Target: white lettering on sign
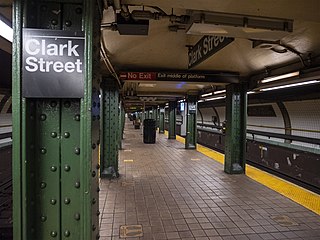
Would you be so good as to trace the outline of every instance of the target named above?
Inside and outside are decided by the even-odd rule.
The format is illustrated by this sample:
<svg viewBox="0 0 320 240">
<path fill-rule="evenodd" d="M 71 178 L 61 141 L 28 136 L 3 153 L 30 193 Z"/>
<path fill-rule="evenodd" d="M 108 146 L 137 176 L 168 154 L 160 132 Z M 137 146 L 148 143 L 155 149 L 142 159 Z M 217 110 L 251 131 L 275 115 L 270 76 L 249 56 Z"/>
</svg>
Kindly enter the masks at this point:
<svg viewBox="0 0 320 240">
<path fill-rule="evenodd" d="M 215 47 L 216 47 L 221 43 L 224 41 L 225 37 L 223 36 L 206 36 L 208 37 L 204 38 L 203 45 L 203 54 L 205 55 L 209 52 Z"/>
<path fill-rule="evenodd" d="M 29 57 L 27 58 L 26 59 L 26 64 L 25 69 L 30 72 L 37 72 L 38 70 L 41 72 L 51 72 L 52 69 L 55 72 L 60 73 L 64 71 L 68 73 L 71 73 L 75 71 L 79 73 L 82 73 L 82 62 L 78 58 L 75 63 L 73 62 L 68 62 L 64 63 L 60 61 L 46 61 L 42 58 L 38 59 L 35 57 Z"/>
<path fill-rule="evenodd" d="M 74 56 L 78 57 L 80 55 L 79 54 L 76 49 L 80 46 L 78 45 L 73 45 L 72 41 L 70 40 L 65 44 L 50 44 L 46 45 L 46 40 L 41 40 L 41 44 L 38 39 L 30 39 L 26 41 L 25 46 L 26 52 L 31 55 L 36 55 L 40 53 L 41 51 L 41 55 L 46 56 L 46 55 L 51 56 L 66 56 L 64 55 L 70 56 Z"/>
<path fill-rule="evenodd" d="M 80 45 L 74 44 L 72 40 L 68 40 L 66 44 L 59 44 L 49 43 L 48 45 L 45 39 L 40 40 L 32 38 L 26 41 L 25 46 L 25 52 L 31 56 L 27 57 L 25 60 L 25 69 L 29 72 L 37 72 L 37 71 L 45 73 L 53 72 L 60 73 L 64 72 L 69 73 L 77 72 L 78 73 L 82 73 L 82 63 L 80 59 L 76 59 L 75 61 L 68 61 L 64 62 L 56 60 L 57 61 L 47 60 L 51 57 L 79 57 L 79 53 L 77 49 Z"/>
<path fill-rule="evenodd" d="M 199 40 L 197 44 L 190 50 L 189 51 L 188 55 L 189 59 L 189 67 L 191 67 L 198 64 L 210 56 L 224 47 L 230 43 L 235 39 L 231 38 L 227 38 L 223 36 L 204 36 L 203 38 Z"/>
</svg>

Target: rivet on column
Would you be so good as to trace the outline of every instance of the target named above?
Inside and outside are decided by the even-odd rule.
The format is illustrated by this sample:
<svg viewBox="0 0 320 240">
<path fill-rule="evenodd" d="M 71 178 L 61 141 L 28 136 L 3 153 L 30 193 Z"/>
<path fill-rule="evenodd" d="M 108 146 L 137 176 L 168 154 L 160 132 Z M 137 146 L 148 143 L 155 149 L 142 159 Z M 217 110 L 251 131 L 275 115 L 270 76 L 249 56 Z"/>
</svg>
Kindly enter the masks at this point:
<svg viewBox="0 0 320 240">
<path fill-rule="evenodd" d="M 69 165 L 65 165 L 64 170 L 67 172 L 69 172 L 71 168 L 70 167 Z"/>
<path fill-rule="evenodd" d="M 45 148 L 41 148 L 40 150 L 41 154 L 46 154 L 47 150 Z"/>
<path fill-rule="evenodd" d="M 57 133 L 55 132 L 51 132 L 51 136 L 52 138 L 56 138 L 57 137 Z"/>
<path fill-rule="evenodd" d="M 70 198 L 65 198 L 64 201 L 65 204 L 69 204 L 70 202 Z"/>
<path fill-rule="evenodd" d="M 80 182 L 78 181 L 76 182 L 75 183 L 75 188 L 80 188 Z"/>
<path fill-rule="evenodd" d="M 69 230 L 65 230 L 64 235 L 65 237 L 69 237 L 70 235 L 70 231 Z"/>
<path fill-rule="evenodd" d="M 45 114 L 41 114 L 40 116 L 40 120 L 43 121 L 45 121 L 47 117 L 46 116 Z"/>
<path fill-rule="evenodd" d="M 50 236 L 52 237 L 56 237 L 57 236 L 57 232 L 55 231 L 51 231 Z"/>
<path fill-rule="evenodd" d="M 77 147 L 75 149 L 75 154 L 79 155 L 80 153 L 80 149 L 81 148 Z"/>
<path fill-rule="evenodd" d="M 79 213 L 75 213 L 74 218 L 74 219 L 78 221 L 79 219 L 80 221 L 80 214 Z"/>
<path fill-rule="evenodd" d="M 71 105 L 70 101 L 66 101 L 65 103 L 64 101 L 64 107 L 69 108 Z"/>
<path fill-rule="evenodd" d="M 40 187 L 42 189 L 46 188 L 46 183 L 45 182 L 41 182 Z"/>
<path fill-rule="evenodd" d="M 54 172 L 58 169 L 57 168 L 56 166 L 51 166 L 51 171 Z"/>
<path fill-rule="evenodd" d="M 76 121 L 80 121 L 80 115 L 78 114 L 77 115 L 76 114 L 74 118 Z"/>
<path fill-rule="evenodd" d="M 52 107 L 56 107 L 57 106 L 57 102 L 55 101 L 51 101 L 50 106 Z"/>
</svg>

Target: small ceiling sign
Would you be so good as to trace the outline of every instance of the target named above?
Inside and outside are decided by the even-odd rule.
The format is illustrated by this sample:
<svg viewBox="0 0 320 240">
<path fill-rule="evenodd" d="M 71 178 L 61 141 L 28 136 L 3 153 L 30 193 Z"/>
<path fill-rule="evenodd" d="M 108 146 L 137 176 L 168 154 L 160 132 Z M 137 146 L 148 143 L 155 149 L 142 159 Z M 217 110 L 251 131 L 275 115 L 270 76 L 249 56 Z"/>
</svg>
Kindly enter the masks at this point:
<svg viewBox="0 0 320 240">
<path fill-rule="evenodd" d="M 233 41 L 234 41 L 234 38 L 232 38 L 221 36 L 204 36 L 197 42 L 195 46 L 190 49 L 188 53 L 189 61 L 188 67 L 189 69 L 199 64 L 217 52 L 222 49 Z"/>
</svg>

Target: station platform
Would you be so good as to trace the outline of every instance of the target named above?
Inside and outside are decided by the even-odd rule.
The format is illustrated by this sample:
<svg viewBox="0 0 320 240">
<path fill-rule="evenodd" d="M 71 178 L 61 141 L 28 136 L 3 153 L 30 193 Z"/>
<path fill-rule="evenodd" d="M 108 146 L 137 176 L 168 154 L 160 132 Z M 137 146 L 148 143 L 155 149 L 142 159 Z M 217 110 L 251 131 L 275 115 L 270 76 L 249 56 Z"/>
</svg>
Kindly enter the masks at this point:
<svg viewBox="0 0 320 240">
<path fill-rule="evenodd" d="M 100 224 L 100 235 L 102 240 L 113 239 L 144 239 L 148 240 L 157 239 L 195 239 L 199 240 L 212 239 L 289 239 L 294 240 L 301 239 L 320 240 L 320 216 L 316 213 L 295 202 L 245 175 L 229 175 L 224 173 L 222 164 L 195 150 L 184 150 L 184 144 L 176 140 L 170 140 L 163 134 L 157 134 L 157 144 L 143 144 L 142 129 L 134 129 L 132 123 L 126 123 L 123 145 L 119 158 L 120 172 L 120 178 L 111 180 L 101 179 L 100 206 L 101 215 Z"/>
</svg>

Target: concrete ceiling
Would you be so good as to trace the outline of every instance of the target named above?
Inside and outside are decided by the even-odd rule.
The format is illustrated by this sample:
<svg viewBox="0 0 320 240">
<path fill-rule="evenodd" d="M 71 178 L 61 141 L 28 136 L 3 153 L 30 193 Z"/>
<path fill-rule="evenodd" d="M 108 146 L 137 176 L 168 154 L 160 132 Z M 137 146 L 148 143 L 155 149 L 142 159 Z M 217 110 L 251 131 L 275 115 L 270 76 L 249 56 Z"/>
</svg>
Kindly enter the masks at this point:
<svg viewBox="0 0 320 240">
<path fill-rule="evenodd" d="M 293 32 L 287 32 L 280 40 L 281 45 L 285 46 L 289 51 L 282 53 L 278 53 L 269 49 L 253 48 L 251 39 L 237 38 L 232 43 L 189 71 L 230 71 L 239 73 L 243 77 L 247 77 L 253 74 L 277 67 L 301 61 L 297 52 L 306 64 L 313 57 L 320 56 L 320 1 L 316 0 L 305 1 L 301 0 L 261 0 L 257 1 L 245 0 L 202 0 L 192 1 L 178 0 L 174 1 L 164 0 L 160 1 L 152 0 L 124 0 L 120 3 L 128 5 L 130 11 L 134 8 L 130 5 L 149 6 L 155 6 L 160 8 L 168 14 L 172 12 L 177 15 L 185 14 L 190 10 L 200 10 L 213 12 L 239 14 L 273 18 L 283 18 L 293 20 Z M 172 33 L 167 27 L 173 24 L 167 19 L 160 20 L 150 20 L 149 32 L 148 36 L 138 36 L 120 35 L 118 31 L 102 30 L 102 34 L 109 58 L 117 71 L 161 70 L 188 71 L 188 45 L 193 46 L 203 36 L 188 35 L 184 29 Z M 172 85 L 165 87 L 158 83 L 151 91 L 161 93 L 169 91 L 181 92 L 181 90 Z M 113 11 L 109 10 L 102 22 L 108 22 Z M 202 90 L 191 84 L 185 89 L 185 93 L 192 89 Z M 151 90 L 137 87 L 137 91 L 146 93 Z M 301 62 L 299 69 L 306 67 Z M 146 11 L 152 9 L 145 6 Z M 209 87 L 206 83 L 203 88 Z"/>
<path fill-rule="evenodd" d="M 188 46 L 194 46 L 202 36 L 186 34 L 186 30 L 179 30 L 175 32 L 169 31 L 168 27 L 175 24 L 166 19 L 150 20 L 148 36 L 138 36 L 120 35 L 118 31 L 113 31 L 102 28 L 102 37 L 109 59 L 118 74 L 122 71 L 175 71 L 222 72 L 226 71 L 238 73 L 244 80 L 255 74 L 261 73 L 267 70 L 294 63 L 296 70 L 304 69 L 309 66 L 317 66 L 318 62 L 314 63 L 313 59 L 320 56 L 320 0 L 259 0 L 255 1 L 249 0 L 199 0 L 195 1 L 185 0 L 164 0 L 160 1 L 154 0 L 120 0 L 121 5 L 128 5 L 130 11 L 136 9 L 157 12 L 152 6 L 160 8 L 168 14 L 180 15 L 189 14 L 189 10 L 197 10 L 222 13 L 258 16 L 263 17 L 288 19 L 293 20 L 293 32 L 287 33 L 279 39 L 281 44 L 290 50 L 284 53 L 278 53 L 269 49 L 253 48 L 251 39 L 237 38 L 230 44 L 192 69 L 188 70 Z M 131 82 L 124 81 L 122 93 L 127 104 L 141 101 L 141 97 L 152 95 L 158 97 L 149 105 L 160 104 L 174 98 L 180 100 L 186 93 L 195 92 L 201 93 L 206 89 L 224 88 L 224 84 L 213 82 L 207 83 L 159 82 L 152 82 L 150 86 L 141 85 L 139 81 Z M 1 0 L 0 7 L 0 15 L 11 21 L 12 15 L 11 0 Z M 110 0 L 108 9 L 104 11 L 104 17 L 101 23 L 109 23 L 114 21 L 114 13 L 113 4 L 114 0 Z M 0 47 L 6 52 L 11 53 L 11 44 L 0 37 Z"/>
</svg>

